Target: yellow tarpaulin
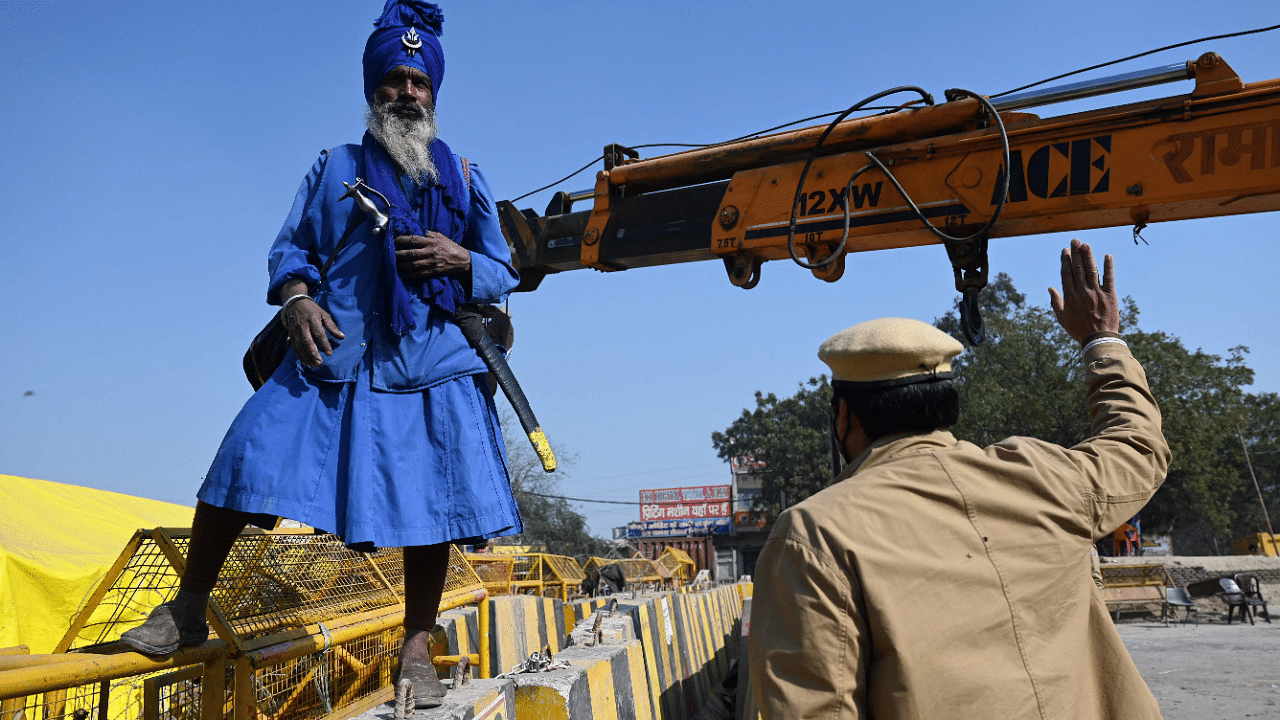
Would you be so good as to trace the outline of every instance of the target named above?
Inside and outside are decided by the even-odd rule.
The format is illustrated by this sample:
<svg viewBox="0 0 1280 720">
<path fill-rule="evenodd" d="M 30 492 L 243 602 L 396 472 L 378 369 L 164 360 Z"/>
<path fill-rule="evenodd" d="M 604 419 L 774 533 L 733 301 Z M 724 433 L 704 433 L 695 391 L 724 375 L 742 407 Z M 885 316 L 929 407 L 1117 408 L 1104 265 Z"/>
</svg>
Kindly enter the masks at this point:
<svg viewBox="0 0 1280 720">
<path fill-rule="evenodd" d="M 112 492 L 0 474 L 0 647 L 27 645 L 33 655 L 52 652 L 97 581 L 107 572 L 137 528 L 190 527 L 194 510 L 189 507 Z"/>
</svg>

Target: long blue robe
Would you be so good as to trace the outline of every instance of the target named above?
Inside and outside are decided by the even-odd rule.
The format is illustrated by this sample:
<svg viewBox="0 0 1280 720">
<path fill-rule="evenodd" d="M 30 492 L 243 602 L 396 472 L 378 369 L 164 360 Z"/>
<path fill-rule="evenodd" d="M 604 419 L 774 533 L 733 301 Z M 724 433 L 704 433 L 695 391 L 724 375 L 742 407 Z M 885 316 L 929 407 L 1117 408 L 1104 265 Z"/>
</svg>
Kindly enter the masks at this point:
<svg viewBox="0 0 1280 720">
<path fill-rule="evenodd" d="M 433 310 L 416 291 L 412 302 L 416 328 L 399 339 L 389 330 L 383 247 L 364 222 L 331 265 L 316 301 L 332 314 L 344 336 L 318 369 L 305 368 L 291 350 L 275 374 L 250 398 L 229 429 L 197 497 L 208 504 L 247 512 L 283 516 L 342 536 L 347 544 L 359 548 L 421 545 L 518 533 L 522 524 L 509 486 L 503 445 L 493 402 L 485 387 L 483 362 L 443 311 Z M 279 302 L 278 289 L 291 278 L 305 279 L 313 289 L 319 281 L 319 270 L 338 242 L 352 212 L 360 212 L 351 200 L 338 200 L 360 171 L 360 146 L 344 145 L 322 154 L 301 185 L 291 211 L 270 252 L 268 302 Z M 461 245 L 471 251 L 471 274 L 463 280 L 467 303 L 501 303 L 518 282 L 487 183 L 478 168 L 470 166 L 470 206 Z M 424 195 L 410 191 L 420 218 L 430 217 L 419 204 Z"/>
</svg>

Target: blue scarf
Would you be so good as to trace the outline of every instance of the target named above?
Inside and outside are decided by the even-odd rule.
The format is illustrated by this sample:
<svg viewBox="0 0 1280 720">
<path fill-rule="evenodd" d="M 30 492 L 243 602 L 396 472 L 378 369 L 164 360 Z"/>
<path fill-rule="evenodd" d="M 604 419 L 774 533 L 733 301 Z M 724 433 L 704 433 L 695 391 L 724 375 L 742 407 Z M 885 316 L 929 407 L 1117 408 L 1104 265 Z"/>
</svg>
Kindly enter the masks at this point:
<svg viewBox="0 0 1280 720">
<path fill-rule="evenodd" d="M 467 210 L 469 206 L 469 191 L 448 146 L 438 138 L 429 147 L 439 175 L 438 182 L 419 186 L 422 203 L 422 221 L 411 212 L 411 205 L 399 180 L 397 168 L 380 143 L 366 131 L 362 141 L 362 158 L 367 184 L 388 198 L 390 224 L 384 235 L 384 275 L 390 291 L 389 314 L 392 332 L 399 338 L 416 327 L 411 308 L 412 297 L 396 270 L 394 239 L 401 235 L 424 235 L 424 229 L 435 231 L 458 243 L 465 231 Z M 465 298 L 465 291 L 457 278 L 451 276 L 432 277 L 423 283 L 421 293 L 428 304 L 452 315 L 457 307 Z"/>
</svg>

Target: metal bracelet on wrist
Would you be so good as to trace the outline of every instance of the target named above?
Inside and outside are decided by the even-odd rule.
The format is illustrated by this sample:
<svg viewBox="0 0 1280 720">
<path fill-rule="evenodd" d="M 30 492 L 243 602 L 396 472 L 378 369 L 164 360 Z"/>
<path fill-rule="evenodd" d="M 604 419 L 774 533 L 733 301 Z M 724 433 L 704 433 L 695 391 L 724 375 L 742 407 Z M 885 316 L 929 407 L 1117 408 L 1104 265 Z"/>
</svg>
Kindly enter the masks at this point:
<svg viewBox="0 0 1280 720">
<path fill-rule="evenodd" d="M 1096 346 L 1111 343 L 1116 343 L 1128 347 L 1126 342 L 1119 337 L 1113 337 L 1108 335 L 1095 338 L 1086 343 L 1081 350 L 1081 356 L 1085 355 L 1089 350 Z"/>
<path fill-rule="evenodd" d="M 289 308 L 291 304 L 300 299 L 304 298 L 311 299 L 309 293 L 301 293 L 290 296 L 283 302 L 280 313 L 282 313 Z"/>
</svg>

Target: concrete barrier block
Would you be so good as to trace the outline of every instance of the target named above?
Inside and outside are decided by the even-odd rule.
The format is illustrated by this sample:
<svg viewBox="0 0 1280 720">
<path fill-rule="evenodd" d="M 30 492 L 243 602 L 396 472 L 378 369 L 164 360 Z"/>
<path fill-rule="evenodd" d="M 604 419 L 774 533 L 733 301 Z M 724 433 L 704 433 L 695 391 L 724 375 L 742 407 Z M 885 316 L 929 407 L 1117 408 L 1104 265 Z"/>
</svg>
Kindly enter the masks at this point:
<svg viewBox="0 0 1280 720">
<path fill-rule="evenodd" d="M 738 681 L 736 699 L 735 720 L 759 720 L 759 714 L 752 691 L 748 645 L 750 632 L 752 599 L 748 595 L 743 604 L 741 615 L 741 629 L 738 642 Z"/>
<path fill-rule="evenodd" d="M 678 640 L 676 593 L 667 592 L 650 597 L 638 607 L 634 617 L 637 633 L 643 644 L 644 656 L 649 682 L 652 705 L 663 720 L 683 720 L 693 714 L 692 696 L 686 691 L 690 673 Z"/>
<path fill-rule="evenodd" d="M 571 667 L 547 672 L 514 675 L 516 718 L 523 720 L 653 720 L 643 665 L 643 653 L 639 641 L 631 641 L 620 644 L 606 644 L 589 647 L 573 646 L 558 655 L 556 659 L 568 662 Z"/>
<path fill-rule="evenodd" d="M 438 629 L 433 635 L 433 653 L 439 655 L 465 655 L 479 652 L 478 623 L 478 609 L 474 607 L 464 607 L 440 613 L 437 620 Z"/>
<path fill-rule="evenodd" d="M 596 619 L 600 617 L 600 627 L 599 631 L 604 643 L 615 644 L 637 639 L 632 613 L 636 610 L 636 606 L 619 606 L 611 614 L 607 606 L 600 608 L 577 625 L 570 635 L 575 646 L 594 645 L 599 640 L 592 631 L 595 626 Z"/>
<path fill-rule="evenodd" d="M 516 595 L 512 596 L 502 596 L 488 600 L 491 616 L 491 628 L 490 632 L 491 652 L 490 672 L 495 676 L 508 672 L 515 666 L 522 663 L 534 652 L 540 652 L 549 646 L 553 654 L 558 653 L 565 645 L 565 620 L 562 600 L 533 596 Z"/>
<path fill-rule="evenodd" d="M 620 593 L 613 616 L 601 618 L 602 644 L 590 632 L 597 614 L 603 609 L 607 615 L 610 596 L 571 603 L 533 596 L 514 596 L 490 600 L 493 619 L 490 641 L 493 652 L 492 673 L 500 674 L 525 661 L 532 652 L 550 646 L 555 657 L 573 662 L 574 668 L 547 673 L 515 675 L 517 718 L 619 718 L 689 720 L 708 701 L 713 687 L 723 678 L 734 656 L 745 662 L 739 651 L 744 589 L 740 586 L 723 586 L 690 592 Z M 476 609 L 467 608 L 442 614 L 451 654 L 476 651 Z M 566 640 L 572 640 L 572 646 L 560 651 Z M 609 656 L 609 662 L 602 662 L 599 653 Z M 562 632 L 576 623 L 567 637 Z"/>
</svg>

